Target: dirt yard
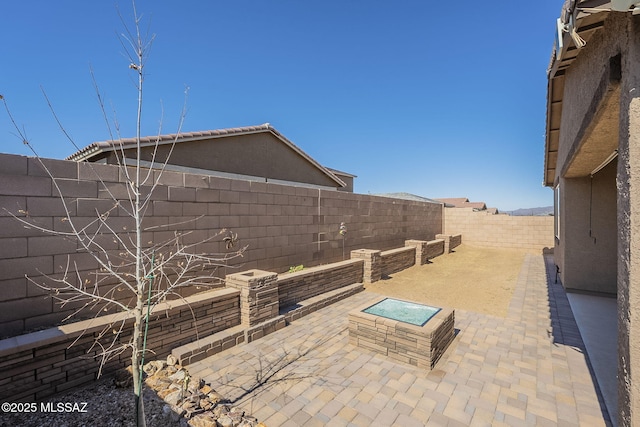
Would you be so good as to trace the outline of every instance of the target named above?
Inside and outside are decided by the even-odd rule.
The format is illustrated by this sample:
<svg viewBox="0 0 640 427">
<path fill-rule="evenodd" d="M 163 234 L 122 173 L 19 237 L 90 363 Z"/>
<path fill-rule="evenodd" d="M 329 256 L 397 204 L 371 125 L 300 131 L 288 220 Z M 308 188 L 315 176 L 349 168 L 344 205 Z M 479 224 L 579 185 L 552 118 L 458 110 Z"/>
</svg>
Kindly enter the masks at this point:
<svg viewBox="0 0 640 427">
<path fill-rule="evenodd" d="M 430 264 L 415 266 L 394 274 L 390 278 L 366 285 L 366 290 L 402 299 L 406 299 L 436 306 L 443 306 L 477 312 L 496 316 L 505 317 L 525 255 L 528 251 L 514 249 L 480 248 L 461 244 L 454 252 L 433 259 Z"/>
</svg>

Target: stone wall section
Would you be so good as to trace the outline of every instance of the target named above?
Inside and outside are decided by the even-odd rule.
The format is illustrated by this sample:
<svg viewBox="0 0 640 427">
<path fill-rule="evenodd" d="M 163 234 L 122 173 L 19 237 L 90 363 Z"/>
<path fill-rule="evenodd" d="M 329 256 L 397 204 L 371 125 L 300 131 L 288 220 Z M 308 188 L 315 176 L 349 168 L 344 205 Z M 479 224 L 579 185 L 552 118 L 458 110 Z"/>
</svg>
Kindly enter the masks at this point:
<svg viewBox="0 0 640 427">
<path fill-rule="evenodd" d="M 428 260 L 444 254 L 445 252 L 445 243 L 443 239 L 438 239 L 427 242 L 426 255 L 426 259 Z"/>
<path fill-rule="evenodd" d="M 235 268 L 285 272 L 292 266 L 310 267 L 342 260 L 351 250 L 362 248 L 385 250 L 403 245 L 406 239 L 429 240 L 442 231 L 442 205 L 320 189 L 232 179 L 167 171 L 159 179 L 146 215 L 144 241 L 158 244 L 182 232 L 185 243 L 195 243 L 214 236 L 220 229 L 230 229 L 239 236 L 235 248 L 248 247 L 243 257 L 230 263 L 231 267 L 221 267 L 216 275 L 222 278 Z M 72 304 L 62 307 L 49 298 L 44 298 L 41 288 L 26 279 L 25 275 L 40 283 L 51 283 L 43 276 L 62 277 L 69 260 L 77 266 L 84 278 L 97 269 L 97 263 L 72 239 L 46 234 L 17 220 L 12 214 L 33 225 L 64 231 L 69 231 L 69 223 L 65 218 L 67 212 L 79 226 L 86 226 L 96 219 L 96 212 L 109 212 L 108 223 L 123 236 L 132 230 L 132 221 L 125 213 L 128 188 L 124 174 L 117 166 L 44 159 L 45 164 L 56 178 L 55 185 L 36 159 L 22 156 L 0 154 L 0 337 L 13 336 L 33 329 L 55 325 L 78 308 Z M 199 250 L 213 253 L 228 252 L 219 237 L 200 246 Z M 104 234 L 100 242 L 106 250 L 117 255 L 123 249 L 117 241 Z M 344 239 L 338 232 L 341 221 L 347 225 L 348 233 Z M 203 289 L 189 288 L 183 291 L 185 296 Z M 110 199 L 113 194 L 120 202 L 119 207 Z M 67 203 L 65 208 L 59 197 L 60 191 Z M 103 287 L 114 283 L 104 282 Z"/>
<path fill-rule="evenodd" d="M 381 279 L 382 275 L 382 271 L 381 250 L 362 249 L 351 251 L 351 259 L 360 259 L 364 261 L 363 272 L 363 283 L 372 283 Z"/>
<path fill-rule="evenodd" d="M 381 272 L 383 277 L 390 275 L 415 265 L 416 257 L 416 249 L 414 245 L 410 247 L 406 247 L 398 248 L 382 252 L 381 255 Z"/>
<path fill-rule="evenodd" d="M 415 247 L 415 264 L 418 265 L 428 264 L 429 260 L 445 253 L 445 239 L 442 238 L 430 241 L 410 240 L 405 241 L 405 247 Z"/>
<path fill-rule="evenodd" d="M 118 343 L 126 343 L 130 339 L 133 319 L 122 314 L 112 314 L 93 320 L 88 320 L 7 339 L 0 341 L 0 400 L 25 401 L 33 402 L 77 386 L 96 380 L 99 364 L 96 358 L 100 348 L 93 343 L 104 330 L 108 331 L 106 340 L 112 337 L 111 329 L 116 328 L 124 321 L 124 328 Z M 165 358 L 173 348 L 236 326 L 240 324 L 239 290 L 231 289 L 221 289 L 194 295 L 185 299 L 159 304 L 152 312 L 148 333 L 147 346 L 155 351 L 155 358 Z M 126 351 L 104 365 L 103 374 L 109 374 L 130 364 L 130 351 Z M 116 326 L 109 326 L 111 321 Z"/>
<path fill-rule="evenodd" d="M 228 287 L 234 288 L 240 290 L 240 299 L 242 322 L 243 326 L 254 326 L 277 316 L 279 311 L 279 295 L 277 279 L 278 274 L 254 269 L 245 272 L 227 275 L 225 280 Z"/>
<path fill-rule="evenodd" d="M 482 211 L 476 212 L 469 208 L 444 208 L 444 233 L 449 235 L 462 234 L 466 244 L 484 247 L 495 247 L 540 250 L 554 247 L 554 221 L 553 216 L 524 216 L 494 215 Z"/>
<path fill-rule="evenodd" d="M 450 235 L 442 234 L 437 234 L 435 239 L 444 240 L 444 253 L 451 253 L 458 246 L 462 244 L 462 238 L 461 234 Z"/>
<path fill-rule="evenodd" d="M 357 259 L 352 259 L 323 266 L 313 267 L 296 272 L 280 274 L 277 280 L 280 302 L 280 309 L 285 308 L 312 297 L 356 283 L 362 283 L 363 279 L 363 269 L 364 261 Z"/>
</svg>

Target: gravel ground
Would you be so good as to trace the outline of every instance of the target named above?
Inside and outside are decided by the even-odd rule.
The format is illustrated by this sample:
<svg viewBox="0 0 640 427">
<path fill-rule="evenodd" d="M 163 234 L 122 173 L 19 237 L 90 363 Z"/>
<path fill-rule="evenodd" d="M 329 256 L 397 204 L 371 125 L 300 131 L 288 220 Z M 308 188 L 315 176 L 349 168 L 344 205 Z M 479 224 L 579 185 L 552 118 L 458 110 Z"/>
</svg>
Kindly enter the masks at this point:
<svg viewBox="0 0 640 427">
<path fill-rule="evenodd" d="M 57 396 L 44 402 L 36 404 L 36 412 L 32 413 L 0 413 L 0 427 L 82 427 L 123 427 L 135 426 L 135 410 L 133 388 L 117 388 L 112 377 L 104 377 L 92 384 Z M 180 426 L 180 422 L 172 420 L 171 415 L 163 412 L 164 403 L 155 394 L 152 390 L 145 388 L 144 396 L 146 420 L 149 427 L 165 427 Z M 79 409 L 87 412 L 49 412 L 41 406 L 46 406 L 48 402 L 53 402 L 56 409 L 58 403 L 71 404 L 69 410 Z M 72 404 L 78 404 L 75 409 Z"/>
</svg>

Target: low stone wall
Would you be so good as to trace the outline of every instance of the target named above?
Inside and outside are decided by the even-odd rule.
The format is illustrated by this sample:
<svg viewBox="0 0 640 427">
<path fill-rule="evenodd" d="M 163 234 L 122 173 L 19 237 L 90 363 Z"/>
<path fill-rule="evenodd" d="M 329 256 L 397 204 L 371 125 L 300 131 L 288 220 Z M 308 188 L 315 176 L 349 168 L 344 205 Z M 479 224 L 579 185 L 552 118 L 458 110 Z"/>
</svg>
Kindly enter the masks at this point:
<svg viewBox="0 0 640 427">
<path fill-rule="evenodd" d="M 441 255 L 445 253 L 445 241 L 442 239 L 438 239 L 427 242 L 426 259 L 431 259 Z"/>
<path fill-rule="evenodd" d="M 439 239 L 437 240 L 428 241 L 410 240 L 405 241 L 405 247 L 415 247 L 415 265 L 424 265 L 431 259 L 444 254 L 445 243 L 445 239 Z"/>
<path fill-rule="evenodd" d="M 344 261 L 330 264 L 322 266 L 307 268 L 298 272 L 286 273 L 279 275 L 277 280 L 278 286 L 280 308 L 284 308 L 289 306 L 294 305 L 298 302 L 326 292 L 356 283 L 361 283 L 363 280 L 363 268 L 364 262 L 359 259 L 351 259 Z"/>
<path fill-rule="evenodd" d="M 403 247 L 382 252 L 381 255 L 381 272 L 383 277 L 392 274 L 410 267 L 414 265 L 416 256 L 415 255 L 416 247 Z"/>
<path fill-rule="evenodd" d="M 440 239 L 444 240 L 444 253 L 448 253 L 452 252 L 455 247 L 459 246 L 462 242 L 462 235 L 460 234 L 449 235 L 445 234 L 437 234 L 435 239 Z"/>
<path fill-rule="evenodd" d="M 130 338 L 133 318 L 123 313 L 119 313 L 14 337 L 0 341 L 0 400 L 25 401 L 33 402 L 62 391 L 91 382 L 96 379 L 99 368 L 98 352 L 101 348 L 94 343 L 106 330 L 104 345 L 113 335 L 110 331 L 124 323 L 124 329 L 117 343 L 126 343 Z M 190 296 L 184 299 L 160 304 L 153 310 L 150 320 L 147 343 L 147 348 L 155 352 L 154 358 L 166 357 L 174 347 L 191 342 L 197 339 L 240 324 L 239 290 L 231 289 L 220 289 Z M 104 364 L 102 374 L 109 374 L 130 364 L 130 350 Z"/>
</svg>

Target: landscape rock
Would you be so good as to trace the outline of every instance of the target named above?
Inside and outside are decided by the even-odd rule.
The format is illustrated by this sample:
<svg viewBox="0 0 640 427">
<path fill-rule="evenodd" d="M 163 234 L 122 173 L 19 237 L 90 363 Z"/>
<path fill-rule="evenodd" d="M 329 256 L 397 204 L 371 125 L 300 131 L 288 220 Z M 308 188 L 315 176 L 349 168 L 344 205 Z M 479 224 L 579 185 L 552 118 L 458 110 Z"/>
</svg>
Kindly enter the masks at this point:
<svg viewBox="0 0 640 427">
<path fill-rule="evenodd" d="M 170 354 L 167 356 L 166 363 L 168 366 L 173 366 L 177 365 L 178 361 L 178 359 L 174 356 L 171 354 Z"/>
<path fill-rule="evenodd" d="M 146 374 L 150 376 L 154 375 L 157 372 L 161 370 L 165 367 L 165 363 L 162 361 L 153 361 L 144 365 L 143 369 Z"/>
<path fill-rule="evenodd" d="M 203 413 L 205 414 L 200 414 L 194 417 L 187 422 L 190 427 L 217 427 L 218 425 L 216 420 L 211 413 Z"/>
<path fill-rule="evenodd" d="M 179 381 L 183 380 L 186 376 L 186 371 L 184 370 L 179 370 L 173 374 L 169 376 L 169 380 L 170 379 L 175 382 L 175 381 Z"/>
<path fill-rule="evenodd" d="M 229 416 L 227 415 L 223 415 L 217 419 L 217 426 L 220 427 L 234 427 L 234 423 L 233 419 Z"/>
<path fill-rule="evenodd" d="M 176 390 L 166 395 L 164 399 L 168 404 L 172 405 L 176 405 L 180 402 L 181 402 L 183 398 L 183 394 L 182 390 Z"/>
<path fill-rule="evenodd" d="M 145 382 L 165 404 L 162 408 L 163 415 L 171 418 L 173 422 L 178 422 L 186 427 L 217 427 L 221 426 L 230 427 L 255 427 L 260 425 L 255 417 L 247 416 L 241 408 L 224 403 L 229 401 L 199 377 L 192 378 L 187 370 L 181 366 L 174 360 L 168 358 L 166 363 L 162 361 L 153 361 L 145 365 L 144 370 L 147 375 Z M 131 378 L 130 370 L 127 377 Z"/>
</svg>

